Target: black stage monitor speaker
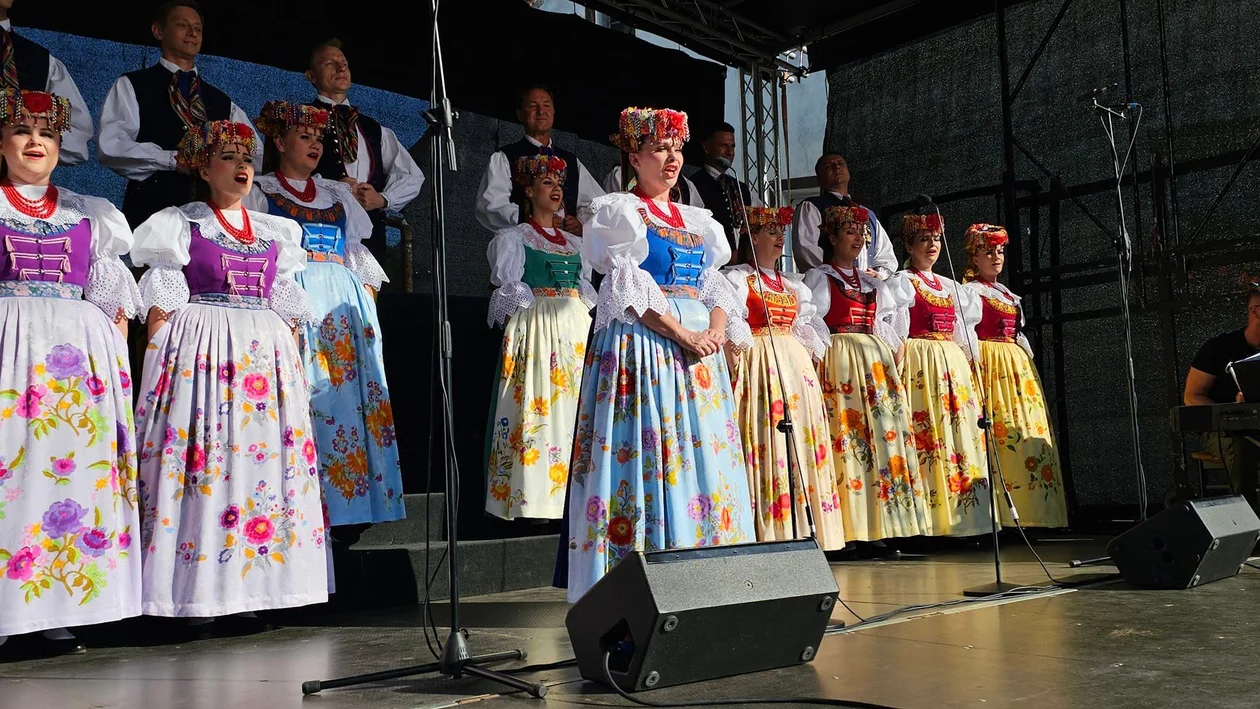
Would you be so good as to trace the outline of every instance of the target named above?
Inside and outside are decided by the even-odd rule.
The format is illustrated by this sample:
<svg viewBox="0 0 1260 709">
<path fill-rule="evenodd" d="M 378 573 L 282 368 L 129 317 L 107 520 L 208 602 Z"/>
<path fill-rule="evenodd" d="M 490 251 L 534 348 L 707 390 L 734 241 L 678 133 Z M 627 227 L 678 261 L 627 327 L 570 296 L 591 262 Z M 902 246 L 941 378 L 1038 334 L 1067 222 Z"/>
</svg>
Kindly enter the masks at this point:
<svg viewBox="0 0 1260 709">
<path fill-rule="evenodd" d="M 605 654 L 616 686 L 630 692 L 742 674 L 810 662 L 816 654 L 838 595 L 838 586 L 825 557 L 813 539 L 632 554 L 621 561 L 568 611 L 566 625 L 582 677 L 606 684 Z"/>
<path fill-rule="evenodd" d="M 1132 585 L 1179 589 L 1191 588 L 1238 574 L 1260 538 L 1260 520 L 1241 495 L 1182 502 L 1161 512 L 1112 540 L 1108 546 L 1108 553 L 1126 581 Z"/>
</svg>

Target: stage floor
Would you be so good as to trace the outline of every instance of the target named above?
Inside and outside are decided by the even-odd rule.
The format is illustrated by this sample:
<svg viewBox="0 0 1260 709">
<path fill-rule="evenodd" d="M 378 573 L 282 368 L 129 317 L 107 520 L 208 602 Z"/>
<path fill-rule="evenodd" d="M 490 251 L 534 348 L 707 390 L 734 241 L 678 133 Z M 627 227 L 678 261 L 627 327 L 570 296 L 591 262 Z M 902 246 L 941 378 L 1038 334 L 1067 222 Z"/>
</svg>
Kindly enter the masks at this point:
<svg viewBox="0 0 1260 709">
<path fill-rule="evenodd" d="M 1255 659 L 1260 651 L 1260 625 L 1252 614 L 1260 602 L 1260 572 L 1248 568 L 1240 576 L 1188 591 L 1140 591 L 1116 582 L 1029 599 L 959 605 L 831 635 L 810 665 L 664 690 L 643 696 L 658 701 L 765 696 L 826 696 L 910 708 L 1035 707 L 1043 709 L 1086 707 L 1256 707 Z M 429 662 L 418 608 L 289 619 L 291 625 L 262 635 L 167 646 L 149 645 L 129 631 L 125 637 L 100 638 L 86 656 L 0 664 L 0 707 L 201 709 L 246 708 L 394 709 L 453 706 L 476 697 L 507 709 L 539 705 L 535 699 L 496 696 L 502 688 L 477 680 L 410 679 L 301 697 L 300 682 Z M 853 611 L 867 618 L 906 605 L 957 599 L 962 589 L 992 581 L 992 551 L 971 548 L 893 562 L 861 561 L 832 564 L 844 598 Z M 531 664 L 553 663 L 571 656 L 563 621 L 566 606 L 559 590 L 541 589 L 467 600 L 462 619 L 475 653 L 524 648 Z M 550 685 L 549 704 L 630 705 L 567 668 L 531 675 Z M 1100 555 L 1100 540 L 1039 541 L 1037 547 L 1057 578 L 1070 578 L 1067 560 Z M 1035 584 L 1046 579 L 1025 548 L 1003 551 L 1006 580 Z M 855 624 L 858 620 L 840 607 L 835 617 Z"/>
</svg>

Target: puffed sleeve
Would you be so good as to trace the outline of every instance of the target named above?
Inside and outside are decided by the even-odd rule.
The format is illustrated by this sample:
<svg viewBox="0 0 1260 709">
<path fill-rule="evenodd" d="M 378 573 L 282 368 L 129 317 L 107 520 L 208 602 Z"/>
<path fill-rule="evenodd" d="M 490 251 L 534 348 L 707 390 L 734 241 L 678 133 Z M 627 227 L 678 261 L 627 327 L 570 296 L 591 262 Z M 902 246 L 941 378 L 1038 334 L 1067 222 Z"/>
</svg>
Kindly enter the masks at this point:
<svg viewBox="0 0 1260 709">
<path fill-rule="evenodd" d="M 747 320 L 746 300 L 738 299 L 730 281 L 722 276 L 719 269 L 727 264 L 731 257 L 731 250 L 723 227 L 713 219 L 709 211 L 687 206 L 678 206 L 686 222 L 703 234 L 705 251 L 700 287 L 700 299 L 709 310 L 720 309 L 727 315 L 726 337 L 737 351 L 742 351 L 754 344 Z"/>
<path fill-rule="evenodd" d="M 381 285 L 389 280 L 380 264 L 362 242 L 372 236 L 373 225 L 368 214 L 353 196 L 349 186 L 341 181 L 321 181 L 321 185 L 329 186 L 346 211 L 347 221 L 346 234 L 345 265 L 361 283 L 377 291 L 381 290 Z"/>
<path fill-rule="evenodd" d="M 501 326 L 514 314 L 532 306 L 534 302 L 532 289 L 522 281 L 525 264 L 525 252 L 523 239 L 519 227 L 511 227 L 499 231 L 487 246 L 487 256 L 490 266 L 490 281 L 496 288 L 490 299 L 487 322 L 490 327 Z"/>
<path fill-rule="evenodd" d="M 646 227 L 632 202 L 638 199 L 623 192 L 599 197 L 592 200 L 590 217 L 583 225 L 582 256 L 593 268 L 606 276 L 601 284 L 594 327 L 598 331 L 614 320 L 630 323 L 650 310 L 662 314 L 669 313 L 669 305 L 658 284 L 640 265 L 648 254 Z"/>
<path fill-rule="evenodd" d="M 580 297 L 584 304 L 589 309 L 595 308 L 598 302 L 598 294 L 592 283 L 592 276 L 593 270 L 589 262 L 583 257 L 581 261 L 580 278 Z M 582 254 L 582 237 L 566 234 L 572 242 L 578 247 L 578 253 Z M 584 208 L 589 214 L 589 206 Z"/>
<path fill-rule="evenodd" d="M 811 288 L 806 284 L 801 276 L 794 274 L 784 274 L 786 281 L 796 290 L 798 301 L 798 311 L 792 327 L 792 334 L 811 354 L 816 361 L 822 361 L 830 345 L 830 333 L 813 301 Z"/>
<path fill-rule="evenodd" d="M 178 207 L 169 207 L 154 214 L 136 228 L 130 254 L 131 261 L 136 267 L 149 266 L 139 281 L 141 304 L 139 315 L 141 321 L 146 320 L 149 310 L 154 307 L 168 314 L 189 302 L 190 293 L 183 269 L 190 261 L 189 248 L 191 236 L 189 220 Z"/>
<path fill-rule="evenodd" d="M 909 335 L 910 309 L 914 303 L 915 295 L 909 274 L 901 270 L 883 282 L 883 287 L 877 293 L 877 301 L 875 333 L 883 339 L 895 352 Z"/>
<path fill-rule="evenodd" d="M 277 274 L 272 286 L 270 296 L 270 306 L 287 324 L 294 325 L 317 322 L 305 290 L 295 281 L 294 274 L 306 269 L 306 253 L 301 244 L 302 232 L 300 225 L 290 219 L 267 219 L 268 231 L 278 245 Z M 260 215 L 251 212 L 250 217 L 256 224 L 260 219 Z"/>
<path fill-rule="evenodd" d="M 956 319 L 953 335 L 953 340 L 963 351 L 969 360 L 974 361 L 978 356 L 978 347 L 975 329 L 979 323 L 983 310 L 983 304 L 981 299 L 974 289 L 963 286 L 958 286 L 950 280 L 940 277 L 942 281 L 953 295 L 956 290 L 958 300 L 955 304 Z"/>
<path fill-rule="evenodd" d="M 120 257 L 132 248 L 134 237 L 122 213 L 106 200 L 94 197 L 82 196 L 86 210 L 90 216 L 91 232 L 91 246 L 87 278 L 84 290 L 84 298 L 98 307 L 113 321 L 120 309 L 127 319 L 136 318 L 141 308 L 141 297 L 135 279 Z"/>
</svg>

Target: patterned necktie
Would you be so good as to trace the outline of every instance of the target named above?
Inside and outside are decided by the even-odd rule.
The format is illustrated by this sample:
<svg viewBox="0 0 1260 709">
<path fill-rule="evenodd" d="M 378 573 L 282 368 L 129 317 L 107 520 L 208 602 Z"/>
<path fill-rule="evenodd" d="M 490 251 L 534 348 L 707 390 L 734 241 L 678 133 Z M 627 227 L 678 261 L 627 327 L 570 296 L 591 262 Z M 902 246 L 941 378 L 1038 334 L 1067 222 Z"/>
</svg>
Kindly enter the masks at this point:
<svg viewBox="0 0 1260 709">
<path fill-rule="evenodd" d="M 3 88 L 19 89 L 19 85 L 14 46 L 10 32 L 6 30 L 0 30 L 0 53 L 2 53 L 3 73 Z"/>
<path fill-rule="evenodd" d="M 358 154 L 358 125 L 359 115 L 356 108 L 343 104 L 334 107 L 334 132 L 338 140 L 339 154 L 342 162 L 347 165 L 356 163 Z"/>
<path fill-rule="evenodd" d="M 168 93 L 172 108 L 180 118 L 187 130 L 191 130 L 204 125 L 207 121 L 206 109 L 200 95 L 200 79 L 195 71 L 176 71 L 172 73 L 168 89 Z"/>
<path fill-rule="evenodd" d="M 730 209 L 732 234 L 730 235 L 737 243 L 744 233 L 746 224 L 746 214 L 740 205 L 747 206 L 742 198 L 741 189 L 737 180 L 724 172 L 720 177 L 720 182 L 724 190 Z"/>
</svg>

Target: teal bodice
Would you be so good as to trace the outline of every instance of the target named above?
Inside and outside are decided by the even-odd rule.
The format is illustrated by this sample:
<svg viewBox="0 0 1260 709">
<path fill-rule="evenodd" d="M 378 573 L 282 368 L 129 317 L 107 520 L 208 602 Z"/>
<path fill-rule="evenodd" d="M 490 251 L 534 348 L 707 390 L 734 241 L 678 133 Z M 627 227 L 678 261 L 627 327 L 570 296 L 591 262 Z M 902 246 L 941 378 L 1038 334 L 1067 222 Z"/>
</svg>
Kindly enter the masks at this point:
<svg viewBox="0 0 1260 709">
<path fill-rule="evenodd" d="M 579 289 L 581 270 L 581 254 L 561 255 L 546 252 L 524 245 L 525 263 L 522 281 L 532 289 L 542 288 L 565 289 Z"/>
</svg>

